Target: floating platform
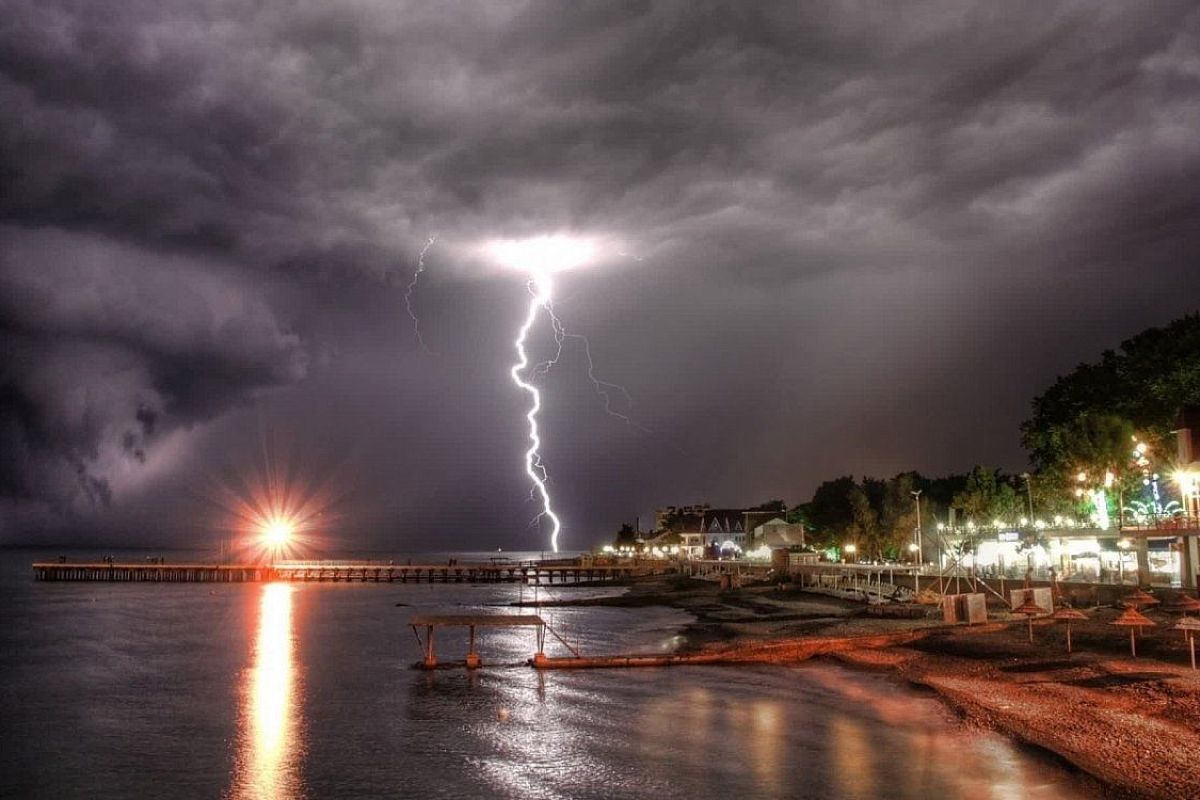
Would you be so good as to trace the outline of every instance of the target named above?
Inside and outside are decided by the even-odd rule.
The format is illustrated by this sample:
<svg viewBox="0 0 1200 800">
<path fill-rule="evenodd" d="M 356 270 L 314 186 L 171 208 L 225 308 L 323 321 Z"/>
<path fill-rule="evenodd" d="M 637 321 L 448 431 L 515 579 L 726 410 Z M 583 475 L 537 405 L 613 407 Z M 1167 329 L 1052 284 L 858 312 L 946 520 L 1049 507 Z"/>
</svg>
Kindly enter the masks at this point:
<svg viewBox="0 0 1200 800">
<path fill-rule="evenodd" d="M 469 631 L 469 641 L 465 664 L 468 669 L 481 667 L 482 662 L 475 646 L 477 628 L 500 627 L 535 627 L 537 647 L 534 659 L 544 658 L 543 650 L 547 631 L 554 633 L 540 616 L 531 614 L 499 614 L 461 615 L 419 615 L 411 617 L 408 622 L 423 652 L 423 659 L 420 665 L 426 669 L 434 669 L 439 665 L 434 646 L 435 630 L 448 627 L 466 627 Z M 426 638 L 421 638 L 420 631 L 423 627 Z"/>
</svg>

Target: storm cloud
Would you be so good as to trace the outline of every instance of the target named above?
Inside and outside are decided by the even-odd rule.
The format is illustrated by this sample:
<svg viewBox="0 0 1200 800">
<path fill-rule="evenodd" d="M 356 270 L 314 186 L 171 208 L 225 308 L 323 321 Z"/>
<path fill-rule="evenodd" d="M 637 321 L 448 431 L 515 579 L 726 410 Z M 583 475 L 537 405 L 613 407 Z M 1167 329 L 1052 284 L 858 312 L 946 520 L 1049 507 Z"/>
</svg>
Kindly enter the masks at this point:
<svg viewBox="0 0 1200 800">
<path fill-rule="evenodd" d="M 570 328 L 591 337 L 598 374 L 628 386 L 645 433 L 604 414 L 575 351 L 547 378 L 547 456 L 572 546 L 589 546 L 621 522 L 665 503 L 803 501 L 820 479 L 850 472 L 947 471 L 982 462 L 1021 466 L 1016 429 L 1031 396 L 1058 374 L 1142 328 L 1193 310 L 1200 285 L 1200 14 L 1193 3 L 931 3 L 881 4 L 230 2 L 11 2 L 0 24 L 0 330 L 7 354 L 0 380 L 0 530 L 9 542 L 142 520 L 173 540 L 175 498 L 214 454 L 238 449 L 264 422 L 353 458 L 358 498 L 339 535 L 354 543 L 395 549 L 437 545 L 539 544 L 519 467 L 521 398 L 506 379 L 524 286 L 476 257 L 480 241 L 560 231 L 607 237 L 601 265 L 562 277 L 557 304 Z M 433 356 L 418 349 L 402 301 L 418 252 L 431 234 L 438 237 L 414 297 Z"/>
</svg>

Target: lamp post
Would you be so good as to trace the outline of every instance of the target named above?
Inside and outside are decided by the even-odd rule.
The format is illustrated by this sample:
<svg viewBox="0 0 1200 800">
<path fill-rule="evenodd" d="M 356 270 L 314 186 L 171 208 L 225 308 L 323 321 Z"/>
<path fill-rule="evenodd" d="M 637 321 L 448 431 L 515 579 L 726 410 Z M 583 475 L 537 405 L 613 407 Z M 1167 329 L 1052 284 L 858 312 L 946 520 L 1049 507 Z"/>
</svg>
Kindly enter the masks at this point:
<svg viewBox="0 0 1200 800">
<path fill-rule="evenodd" d="M 857 549 L 855 544 L 849 543 L 844 546 L 843 551 L 845 555 L 853 556 L 856 552 Z M 845 556 L 843 558 L 843 562 L 847 562 Z"/>
<path fill-rule="evenodd" d="M 1031 473 L 1026 472 L 1019 475 L 1025 482 L 1027 493 L 1029 512 L 1029 519 L 1034 521 L 1035 517 L 1032 497 L 1031 480 Z"/>
<path fill-rule="evenodd" d="M 920 506 L 919 498 L 923 490 L 918 489 L 910 492 L 914 498 L 916 509 L 916 551 L 920 556 L 919 560 L 923 564 L 923 555 L 922 540 Z"/>
</svg>

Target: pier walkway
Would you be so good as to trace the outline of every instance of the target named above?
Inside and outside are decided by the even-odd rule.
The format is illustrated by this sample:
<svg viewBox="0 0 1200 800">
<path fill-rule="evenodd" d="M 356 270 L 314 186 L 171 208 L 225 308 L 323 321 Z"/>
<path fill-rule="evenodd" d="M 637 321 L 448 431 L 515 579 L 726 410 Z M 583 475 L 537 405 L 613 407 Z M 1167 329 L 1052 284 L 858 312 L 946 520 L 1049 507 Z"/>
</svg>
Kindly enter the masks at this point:
<svg viewBox="0 0 1200 800">
<path fill-rule="evenodd" d="M 599 565 L 587 562 L 527 562 L 508 564 L 484 563 L 401 565 L 372 562 L 305 561 L 268 564 L 244 564 L 81 562 L 39 562 L 32 565 L 35 580 L 43 581 L 133 582 L 259 582 L 452 583 L 518 583 L 548 585 L 594 582 L 616 582 L 634 577 L 665 572 L 665 564 Z"/>
</svg>

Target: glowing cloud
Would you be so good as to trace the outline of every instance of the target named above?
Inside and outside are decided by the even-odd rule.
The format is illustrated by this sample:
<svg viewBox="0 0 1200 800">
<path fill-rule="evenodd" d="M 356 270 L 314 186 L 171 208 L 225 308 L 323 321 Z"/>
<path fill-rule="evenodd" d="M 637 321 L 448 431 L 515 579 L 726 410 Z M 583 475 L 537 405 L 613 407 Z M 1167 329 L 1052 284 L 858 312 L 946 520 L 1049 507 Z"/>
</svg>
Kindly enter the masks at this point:
<svg viewBox="0 0 1200 800">
<path fill-rule="evenodd" d="M 503 266 L 525 272 L 536 278 L 548 276 L 553 273 L 573 269 L 586 263 L 594 257 L 597 249 L 593 240 L 562 235 L 549 235 L 519 240 L 494 240 L 488 246 L 491 256 Z"/>
</svg>

